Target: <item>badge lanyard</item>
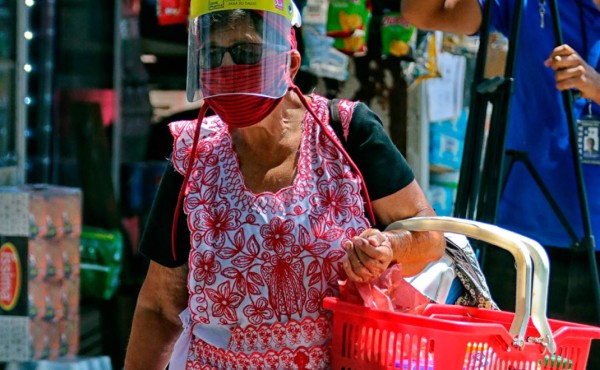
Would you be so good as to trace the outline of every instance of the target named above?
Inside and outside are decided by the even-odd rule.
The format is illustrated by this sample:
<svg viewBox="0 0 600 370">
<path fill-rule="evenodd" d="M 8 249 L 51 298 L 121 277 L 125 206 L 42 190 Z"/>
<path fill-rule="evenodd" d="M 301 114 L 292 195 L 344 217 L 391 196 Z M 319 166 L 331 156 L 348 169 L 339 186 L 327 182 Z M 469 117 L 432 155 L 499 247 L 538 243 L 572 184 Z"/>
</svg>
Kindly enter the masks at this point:
<svg viewBox="0 0 600 370">
<path fill-rule="evenodd" d="M 593 115 L 592 110 L 592 99 L 587 99 L 584 110 L 588 110 L 577 120 L 578 132 L 578 143 L 579 151 L 582 163 L 600 165 L 600 118 Z M 582 0 L 577 0 L 579 12 L 582 36 L 583 48 L 585 55 L 585 61 L 597 70 L 600 61 L 596 60 L 596 64 L 592 64 L 591 56 L 595 56 L 589 48 L 587 30 L 587 26 L 585 22 L 584 12 Z"/>
</svg>

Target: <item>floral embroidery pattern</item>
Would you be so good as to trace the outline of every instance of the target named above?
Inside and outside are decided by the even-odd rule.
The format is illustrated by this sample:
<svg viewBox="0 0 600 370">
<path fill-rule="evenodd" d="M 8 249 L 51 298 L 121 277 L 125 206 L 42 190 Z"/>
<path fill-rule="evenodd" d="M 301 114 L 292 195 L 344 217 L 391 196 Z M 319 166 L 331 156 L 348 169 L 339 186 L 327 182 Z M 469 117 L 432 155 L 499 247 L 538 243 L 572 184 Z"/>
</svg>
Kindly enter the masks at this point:
<svg viewBox="0 0 600 370">
<path fill-rule="evenodd" d="M 235 230 L 239 225 L 240 210 L 235 209 L 231 209 L 228 205 L 223 202 L 215 204 L 213 203 L 210 207 L 206 207 L 201 211 L 199 212 L 199 216 L 193 225 L 204 235 L 205 243 L 212 246 L 221 246 L 225 241 L 225 234 L 230 230 Z"/>
<path fill-rule="evenodd" d="M 194 343 L 188 359 L 188 369 L 202 368 L 206 365 L 219 368 L 257 367 L 262 368 L 322 368 L 329 361 L 323 346 L 330 338 L 330 320 L 322 306 L 323 297 L 338 295 L 337 281 L 341 272 L 340 263 L 345 254 L 340 245 L 346 240 L 363 232 L 368 226 L 362 203 L 360 179 L 352 173 L 351 167 L 332 140 L 338 140 L 331 127 L 321 128 L 311 115 L 305 115 L 296 176 L 293 184 L 275 193 L 254 194 L 246 188 L 228 131 L 217 116 L 206 118 L 202 125 L 202 133 L 184 204 L 192 237 L 188 286 L 191 294 L 189 304 L 192 320 L 198 325 L 226 325 L 232 332 L 229 349 L 217 349 L 198 339 Z M 174 163 L 178 171 L 183 173 L 188 165 L 195 122 L 177 122 L 170 126 L 175 139 Z M 328 108 L 325 98 L 313 96 L 313 109 L 323 122 L 327 122 Z M 354 104 L 340 104 L 348 125 Z"/>
<path fill-rule="evenodd" d="M 351 198 L 352 189 L 350 185 L 346 183 L 339 183 L 336 181 L 321 181 L 318 185 L 318 192 L 310 197 L 310 202 L 315 209 L 313 213 L 320 215 L 326 215 L 329 219 L 333 219 L 339 222 L 344 223 L 350 220 L 351 216 L 355 215 L 359 212 L 359 208 L 356 203 L 356 198 Z"/>
<path fill-rule="evenodd" d="M 225 281 L 219 285 L 217 291 L 206 287 L 206 293 L 213 303 L 212 308 L 212 315 L 217 318 L 223 317 L 224 318 L 220 321 L 226 325 L 226 320 L 230 322 L 235 322 L 237 319 L 237 314 L 235 309 L 239 306 L 243 298 L 241 294 L 232 291 L 229 281 Z"/>
<path fill-rule="evenodd" d="M 273 310 L 268 307 L 268 303 L 265 298 L 261 297 L 255 303 L 251 305 L 247 305 L 243 310 L 244 315 L 248 318 L 249 322 L 256 325 L 273 317 Z"/>
<path fill-rule="evenodd" d="M 216 278 L 215 274 L 221 271 L 221 265 L 219 261 L 215 261 L 215 253 L 211 251 L 207 251 L 203 253 L 192 253 L 192 264 L 195 268 L 193 270 L 193 276 L 196 281 L 204 281 L 208 285 L 214 284 Z"/>
<path fill-rule="evenodd" d="M 274 251 L 279 254 L 283 253 L 287 248 L 291 247 L 294 242 L 294 237 L 291 232 L 295 225 L 293 221 L 289 220 L 285 220 L 279 217 L 275 217 L 270 221 L 269 225 L 264 225 L 260 227 L 260 235 L 264 238 L 263 245 L 266 250 Z"/>
</svg>

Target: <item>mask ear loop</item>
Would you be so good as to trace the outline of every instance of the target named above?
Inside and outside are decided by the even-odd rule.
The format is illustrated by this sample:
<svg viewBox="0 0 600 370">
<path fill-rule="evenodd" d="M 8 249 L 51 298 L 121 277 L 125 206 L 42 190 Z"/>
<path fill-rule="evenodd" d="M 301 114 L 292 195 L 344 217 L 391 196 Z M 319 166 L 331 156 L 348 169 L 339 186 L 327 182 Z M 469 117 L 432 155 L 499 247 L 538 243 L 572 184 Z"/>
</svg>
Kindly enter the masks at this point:
<svg viewBox="0 0 600 370">
<path fill-rule="evenodd" d="M 188 164 L 182 185 L 180 189 L 176 206 L 173 217 L 171 241 L 172 256 L 175 262 L 177 260 L 176 249 L 176 243 L 179 219 L 180 212 L 179 211 L 182 205 L 182 202 L 186 192 L 187 186 L 195 160 L 199 139 L 199 135 L 201 131 L 201 125 L 206 112 L 208 108 L 208 104 L 204 103 L 199 112 L 193 140 L 192 149 L 189 157 Z"/>
<path fill-rule="evenodd" d="M 291 88 L 298 96 L 305 107 L 310 113 L 323 130 L 325 134 L 331 141 L 341 152 L 350 164 L 352 168 L 357 174 L 361 181 L 362 192 L 365 199 L 367 213 L 372 225 L 376 225 L 376 221 L 372 207 L 372 205 L 364 179 L 360 171 L 357 166 L 340 143 L 333 136 L 323 123 L 313 111 L 310 107 L 307 101 L 302 93 L 297 86 L 290 84 Z"/>
</svg>

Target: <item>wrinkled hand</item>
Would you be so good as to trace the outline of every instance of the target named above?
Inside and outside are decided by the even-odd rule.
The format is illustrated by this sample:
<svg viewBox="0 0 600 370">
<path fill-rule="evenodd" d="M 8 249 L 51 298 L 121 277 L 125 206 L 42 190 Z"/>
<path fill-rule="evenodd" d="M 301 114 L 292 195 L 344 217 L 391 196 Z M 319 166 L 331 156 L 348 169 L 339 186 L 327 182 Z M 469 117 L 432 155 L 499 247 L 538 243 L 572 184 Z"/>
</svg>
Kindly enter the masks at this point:
<svg viewBox="0 0 600 370">
<path fill-rule="evenodd" d="M 555 72 L 556 86 L 558 90 L 576 89 L 580 91 L 583 97 L 587 99 L 591 99 L 598 102 L 600 99 L 600 74 L 594 70 L 594 68 L 587 64 L 583 58 L 568 45 L 564 44 L 555 48 L 549 57 L 544 63 L 545 66 L 552 68 Z"/>
<path fill-rule="evenodd" d="M 347 256 L 343 263 L 343 267 L 350 281 L 361 282 L 366 282 L 371 281 L 379 277 L 387 268 L 393 259 L 393 252 L 390 240 L 385 234 L 375 229 L 368 229 L 359 236 L 354 238 L 350 241 L 345 242 L 343 246 L 347 253 Z"/>
</svg>

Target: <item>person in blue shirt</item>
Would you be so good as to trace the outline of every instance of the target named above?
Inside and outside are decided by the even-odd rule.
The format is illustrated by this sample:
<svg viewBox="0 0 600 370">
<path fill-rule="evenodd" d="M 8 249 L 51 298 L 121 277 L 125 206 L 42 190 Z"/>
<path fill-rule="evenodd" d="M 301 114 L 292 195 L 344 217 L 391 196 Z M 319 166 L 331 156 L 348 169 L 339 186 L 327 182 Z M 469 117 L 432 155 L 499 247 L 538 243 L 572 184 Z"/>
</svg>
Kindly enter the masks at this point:
<svg viewBox="0 0 600 370">
<path fill-rule="evenodd" d="M 567 122 L 560 90 L 577 89 L 582 97 L 575 100 L 575 118 L 587 116 L 590 110 L 596 116 L 600 115 L 600 76 L 599 72 L 600 44 L 600 0 L 557 0 L 565 45 L 556 47 L 549 4 L 546 0 L 524 1 L 520 37 L 516 59 L 514 94 L 511 101 L 506 143 L 506 148 L 526 152 L 553 196 L 580 238 L 583 237 L 583 228 Z M 530 237 L 546 246 L 569 247 L 573 242 L 524 166 L 516 164 L 513 168 L 501 198 L 498 211 L 498 225 Z M 478 33 L 482 20 L 483 0 L 402 0 L 402 15 L 417 28 L 467 34 Z M 593 232 L 600 236 L 600 173 L 600 165 L 584 164 L 583 168 Z M 514 7 L 518 0 L 494 0 L 492 28 L 508 36 Z"/>
<path fill-rule="evenodd" d="M 493 0 L 492 28 L 509 36 L 513 11 L 517 1 L 524 1 L 520 36 L 516 55 L 514 87 L 510 107 L 505 148 L 525 152 L 580 240 L 584 235 L 580 204 L 568 125 L 561 94 L 562 89 L 575 89 L 580 97 L 575 100 L 574 113 L 576 118 L 588 118 L 589 112 L 598 120 L 600 115 L 600 0 L 557 0 L 564 45 L 557 46 L 553 30 L 552 18 L 548 0 Z M 593 286 L 587 255 L 570 251 L 573 241 L 563 226 L 524 165 L 517 162 L 512 169 L 500 200 L 497 217 L 498 225 L 536 240 L 546 247 L 551 263 L 550 295 L 548 300 L 549 316 L 570 321 L 589 322 L 598 325 L 597 314 L 591 290 Z M 472 35 L 480 31 L 484 0 L 402 0 L 402 15 L 416 27 L 425 30 L 435 30 Z M 511 256 L 504 251 L 489 248 L 483 268 L 492 292 L 501 309 L 512 311 L 515 299 L 515 273 Z M 596 256 L 598 256 L 600 233 L 600 165 L 583 161 L 582 166 L 592 228 L 596 241 Z M 588 368 L 600 368 L 600 347 L 591 352 Z M 582 153 L 583 159 L 590 158 L 590 154 Z"/>
</svg>

